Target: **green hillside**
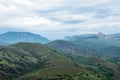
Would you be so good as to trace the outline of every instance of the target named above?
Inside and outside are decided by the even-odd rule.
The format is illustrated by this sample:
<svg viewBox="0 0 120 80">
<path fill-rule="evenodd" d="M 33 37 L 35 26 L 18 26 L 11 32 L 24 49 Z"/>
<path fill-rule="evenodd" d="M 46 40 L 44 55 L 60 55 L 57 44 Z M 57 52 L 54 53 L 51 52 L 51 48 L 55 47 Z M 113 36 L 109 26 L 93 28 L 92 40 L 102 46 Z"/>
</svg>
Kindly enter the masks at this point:
<svg viewBox="0 0 120 80">
<path fill-rule="evenodd" d="M 112 77 L 117 74 L 120 74 L 120 66 L 119 59 L 120 59 L 119 55 L 120 57 L 119 52 L 119 48 L 117 47 L 108 47 L 110 48 L 103 50 L 105 51 L 104 54 L 99 55 L 101 56 L 97 55 L 101 53 L 96 53 L 94 51 L 94 55 L 93 53 L 89 53 L 89 51 L 84 51 L 84 53 L 80 53 L 80 48 L 79 46 L 70 42 L 66 41 L 61 41 L 62 40 L 58 41 L 54 41 L 47 44 L 49 46 L 62 52 L 64 52 L 65 55 L 76 61 L 80 64 L 82 64 L 82 67 L 86 67 L 96 69 L 96 68 L 101 71 L 106 73 L 109 77 Z M 109 55 L 111 58 L 107 58 L 106 56 L 103 55 Z M 79 49 L 76 49 L 76 47 L 79 48 Z"/>
<path fill-rule="evenodd" d="M 80 62 L 75 59 L 71 56 L 71 57 L 66 55 L 65 53 L 56 51 L 55 49 L 52 49 L 43 45 L 35 43 L 19 43 L 11 45 L 8 46 L 0 47 L 0 74 L 1 80 L 111 80 L 108 72 L 101 71 L 98 67 L 94 66 L 86 65 L 88 64 L 83 64 L 83 62 Z"/>
<path fill-rule="evenodd" d="M 65 72 L 66 74 L 68 73 L 72 73 L 70 72 L 72 71 L 78 74 L 79 70 L 76 66 L 75 68 L 74 62 L 73 62 L 69 59 L 62 55 L 58 52 L 55 50 L 49 48 L 40 44 L 26 43 L 19 43 L 17 44 L 16 44 L 4 47 L 0 47 L 0 70 L 1 74 L 4 74 L 5 75 L 3 80 L 8 78 L 9 76 L 9 78 L 13 77 L 13 78 L 24 74 L 38 69 L 47 69 L 52 70 L 52 69 L 60 71 L 58 70 L 63 69 L 65 69 L 63 68 L 67 69 L 67 67 L 71 67 L 69 68 L 74 69 L 76 70 L 71 70 L 70 71 L 66 70 Z"/>
<path fill-rule="evenodd" d="M 48 46 L 56 49 L 66 53 L 77 53 L 82 54 L 80 53 L 88 54 L 92 54 L 90 55 L 95 54 L 97 54 L 95 51 L 86 47 L 81 47 L 68 41 L 61 40 L 57 40 L 55 41 L 50 42 L 46 45 Z"/>
</svg>

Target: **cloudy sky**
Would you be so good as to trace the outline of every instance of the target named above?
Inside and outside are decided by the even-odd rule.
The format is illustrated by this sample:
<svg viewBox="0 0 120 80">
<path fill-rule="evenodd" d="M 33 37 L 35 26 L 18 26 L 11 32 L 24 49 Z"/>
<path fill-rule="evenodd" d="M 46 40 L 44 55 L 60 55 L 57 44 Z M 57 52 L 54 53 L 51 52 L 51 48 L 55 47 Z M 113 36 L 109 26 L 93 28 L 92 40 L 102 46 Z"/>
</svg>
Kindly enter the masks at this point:
<svg viewBox="0 0 120 80">
<path fill-rule="evenodd" d="M 120 0 L 0 0 L 0 33 L 3 33 L 9 31 L 24 31 L 31 32 L 35 33 L 40 34 L 50 39 L 55 39 L 62 38 L 65 36 L 78 35 L 88 33 L 93 33 L 102 32 L 108 34 L 116 33 L 120 33 Z"/>
</svg>

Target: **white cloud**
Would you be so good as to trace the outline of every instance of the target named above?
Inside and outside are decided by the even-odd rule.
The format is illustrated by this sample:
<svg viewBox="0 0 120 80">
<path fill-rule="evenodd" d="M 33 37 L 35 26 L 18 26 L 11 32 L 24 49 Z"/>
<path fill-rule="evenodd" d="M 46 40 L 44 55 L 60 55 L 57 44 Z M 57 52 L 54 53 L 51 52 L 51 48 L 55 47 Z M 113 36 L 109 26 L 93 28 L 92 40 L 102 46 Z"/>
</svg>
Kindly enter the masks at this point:
<svg viewBox="0 0 120 80">
<path fill-rule="evenodd" d="M 16 17 L 12 19 L 9 19 L 6 24 L 6 21 L 5 23 L 1 23 L 5 26 L 5 25 L 9 26 L 10 25 L 14 27 L 19 26 L 24 27 L 28 27 L 28 26 L 30 27 L 41 26 L 39 25 L 44 26 L 53 26 L 59 24 L 59 22 L 53 21 L 43 17 L 33 16 L 34 17 L 30 17 L 24 16 L 26 17 Z"/>
<path fill-rule="evenodd" d="M 0 3 L 0 29 L 4 27 L 15 28 L 15 29 L 19 28 L 27 31 L 34 32 L 50 36 L 46 33 L 53 35 L 63 36 L 67 35 L 84 33 L 89 32 L 94 32 L 103 31 L 107 33 L 111 32 L 111 31 L 113 28 L 115 32 L 120 32 L 118 29 L 120 28 L 120 1 L 116 0 L 1 0 Z"/>
<path fill-rule="evenodd" d="M 72 14 L 68 13 L 64 14 L 66 13 L 63 14 L 59 13 L 59 15 L 58 13 L 56 17 L 60 20 L 67 21 L 78 21 L 76 20 L 81 21 L 82 21 L 86 20 L 91 19 L 93 15 L 81 14 Z"/>
<path fill-rule="evenodd" d="M 5 5 L 0 4 L 0 14 L 8 14 L 10 12 L 14 11 L 16 8 L 17 7 L 11 4 Z"/>
</svg>

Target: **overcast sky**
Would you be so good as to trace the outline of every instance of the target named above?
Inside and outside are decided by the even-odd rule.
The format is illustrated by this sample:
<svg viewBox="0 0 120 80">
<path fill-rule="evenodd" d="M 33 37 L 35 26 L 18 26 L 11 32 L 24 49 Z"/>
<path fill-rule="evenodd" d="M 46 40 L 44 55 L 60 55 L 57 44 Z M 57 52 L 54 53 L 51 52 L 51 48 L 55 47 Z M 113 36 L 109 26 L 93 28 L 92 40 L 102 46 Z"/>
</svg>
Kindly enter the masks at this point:
<svg viewBox="0 0 120 80">
<path fill-rule="evenodd" d="M 78 35 L 88 33 L 93 33 L 102 32 L 108 34 L 116 33 L 120 33 L 120 0 L 0 0 L 0 33 L 3 33 L 9 31 L 24 31 L 36 33 L 44 36 L 48 38 L 49 39 L 55 39 L 62 38 L 65 36 Z"/>
</svg>

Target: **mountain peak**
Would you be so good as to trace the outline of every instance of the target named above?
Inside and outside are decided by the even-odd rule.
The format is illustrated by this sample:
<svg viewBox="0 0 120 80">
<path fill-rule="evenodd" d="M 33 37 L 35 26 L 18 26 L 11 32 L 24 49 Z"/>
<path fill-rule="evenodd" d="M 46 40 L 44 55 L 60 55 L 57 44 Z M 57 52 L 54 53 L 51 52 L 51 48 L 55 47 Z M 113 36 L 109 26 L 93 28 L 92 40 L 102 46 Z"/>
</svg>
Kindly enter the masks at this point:
<svg viewBox="0 0 120 80">
<path fill-rule="evenodd" d="M 105 34 L 101 32 L 100 31 L 97 35 L 101 37 L 105 37 L 107 35 Z"/>
</svg>

